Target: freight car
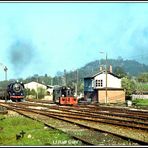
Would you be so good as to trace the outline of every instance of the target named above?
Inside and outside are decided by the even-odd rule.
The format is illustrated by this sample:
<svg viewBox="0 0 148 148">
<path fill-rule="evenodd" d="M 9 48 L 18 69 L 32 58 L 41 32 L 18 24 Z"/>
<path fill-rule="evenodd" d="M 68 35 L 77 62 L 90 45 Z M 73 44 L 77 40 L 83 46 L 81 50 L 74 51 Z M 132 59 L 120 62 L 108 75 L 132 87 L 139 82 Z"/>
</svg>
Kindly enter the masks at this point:
<svg viewBox="0 0 148 148">
<path fill-rule="evenodd" d="M 74 89 L 71 88 L 66 86 L 57 86 L 59 87 L 55 87 L 53 90 L 53 102 L 56 103 L 60 105 L 76 105 L 78 104 L 78 100 L 74 95 Z"/>
</svg>

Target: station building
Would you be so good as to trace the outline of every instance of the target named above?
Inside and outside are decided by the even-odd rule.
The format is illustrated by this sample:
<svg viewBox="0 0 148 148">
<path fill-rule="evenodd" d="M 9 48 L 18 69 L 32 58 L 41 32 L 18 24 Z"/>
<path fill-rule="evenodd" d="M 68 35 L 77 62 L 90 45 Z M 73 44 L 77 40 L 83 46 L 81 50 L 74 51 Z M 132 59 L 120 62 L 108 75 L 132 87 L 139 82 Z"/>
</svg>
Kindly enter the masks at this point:
<svg viewBox="0 0 148 148">
<path fill-rule="evenodd" d="M 121 86 L 121 78 L 114 74 L 113 74 L 112 70 L 112 66 L 110 66 L 110 70 L 106 72 L 105 70 L 100 69 L 100 72 L 94 75 L 89 77 L 85 77 L 84 80 L 84 98 L 85 100 L 89 98 L 93 102 L 102 103 L 125 103 L 125 92 L 123 88 Z"/>
</svg>

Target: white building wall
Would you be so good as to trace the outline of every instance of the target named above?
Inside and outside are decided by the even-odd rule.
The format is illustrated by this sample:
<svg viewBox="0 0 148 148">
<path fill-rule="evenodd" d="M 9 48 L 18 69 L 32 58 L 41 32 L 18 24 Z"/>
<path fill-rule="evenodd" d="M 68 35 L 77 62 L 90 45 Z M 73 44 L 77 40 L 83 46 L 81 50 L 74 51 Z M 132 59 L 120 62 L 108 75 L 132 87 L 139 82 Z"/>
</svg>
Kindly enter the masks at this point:
<svg viewBox="0 0 148 148">
<path fill-rule="evenodd" d="M 104 73 L 101 74 L 96 76 L 93 81 L 93 84 L 92 84 L 94 88 L 101 88 L 106 87 L 106 74 Z M 113 76 L 114 75 L 108 74 L 107 75 L 107 87 L 116 88 L 121 88 L 121 79 L 118 78 Z M 103 80 L 103 86 L 101 87 L 96 87 L 96 80 Z"/>
<path fill-rule="evenodd" d="M 38 90 L 36 89 L 40 87 L 44 89 L 48 88 L 44 85 L 36 82 L 29 82 L 31 83 L 24 84 L 25 88 L 27 88 L 31 90 L 32 89 L 34 89 L 36 91 Z"/>
<path fill-rule="evenodd" d="M 121 88 L 121 79 L 118 78 L 113 76 L 114 75 L 108 74 L 108 87 L 117 88 Z"/>
<path fill-rule="evenodd" d="M 136 99 L 148 99 L 148 95 L 143 95 L 145 94 L 141 95 L 132 94 L 132 98 L 133 100 Z"/>
</svg>

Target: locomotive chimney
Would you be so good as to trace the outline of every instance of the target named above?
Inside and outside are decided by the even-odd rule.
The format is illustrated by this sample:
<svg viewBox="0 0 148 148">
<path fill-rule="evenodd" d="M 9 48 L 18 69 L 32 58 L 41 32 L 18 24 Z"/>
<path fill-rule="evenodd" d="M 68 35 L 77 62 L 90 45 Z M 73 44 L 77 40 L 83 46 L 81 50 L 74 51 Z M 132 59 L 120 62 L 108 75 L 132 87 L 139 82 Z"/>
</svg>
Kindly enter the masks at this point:
<svg viewBox="0 0 148 148">
<path fill-rule="evenodd" d="M 112 73 L 112 66 L 110 64 L 109 69 L 110 73 Z"/>
</svg>

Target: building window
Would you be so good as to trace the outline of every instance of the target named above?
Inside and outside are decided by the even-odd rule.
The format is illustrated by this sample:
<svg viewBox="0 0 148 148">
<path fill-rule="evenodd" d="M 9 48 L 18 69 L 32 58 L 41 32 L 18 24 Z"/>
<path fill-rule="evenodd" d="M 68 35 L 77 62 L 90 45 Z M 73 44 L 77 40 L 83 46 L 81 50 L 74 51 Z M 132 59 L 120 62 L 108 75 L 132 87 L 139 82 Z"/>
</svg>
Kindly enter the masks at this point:
<svg viewBox="0 0 148 148">
<path fill-rule="evenodd" d="M 102 87 L 103 85 L 103 80 L 96 80 L 96 87 Z"/>
</svg>

